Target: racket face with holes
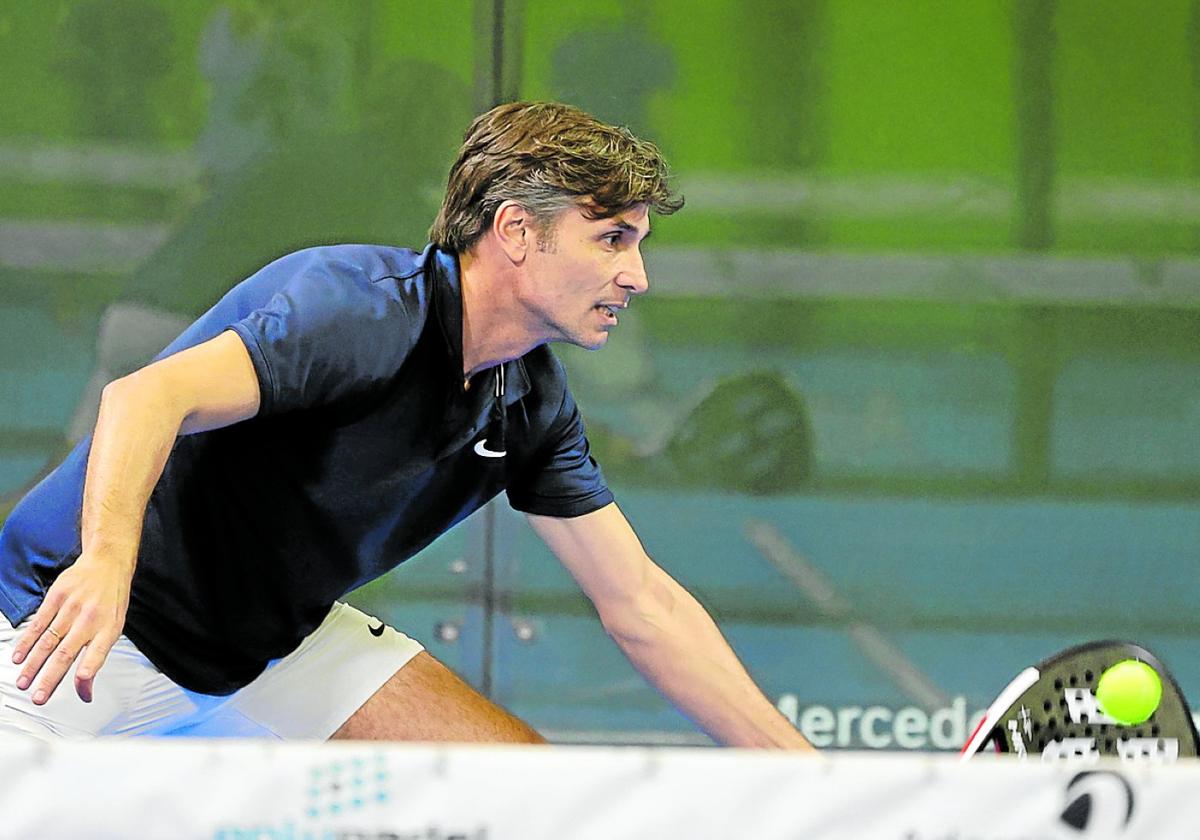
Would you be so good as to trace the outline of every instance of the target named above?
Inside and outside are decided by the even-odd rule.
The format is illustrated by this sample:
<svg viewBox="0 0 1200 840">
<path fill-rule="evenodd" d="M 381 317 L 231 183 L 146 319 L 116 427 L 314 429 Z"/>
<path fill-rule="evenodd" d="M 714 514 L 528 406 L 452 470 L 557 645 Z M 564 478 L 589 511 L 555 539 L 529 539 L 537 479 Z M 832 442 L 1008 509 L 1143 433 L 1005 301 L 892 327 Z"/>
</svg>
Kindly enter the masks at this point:
<svg viewBox="0 0 1200 840">
<path fill-rule="evenodd" d="M 1039 755 L 1042 760 L 1093 760 L 1101 755 L 1116 756 L 1128 761 L 1172 761 L 1179 757 L 1196 757 L 1200 743 L 1188 705 L 1173 677 L 1156 657 L 1137 644 L 1121 641 L 1101 641 L 1070 648 L 1024 671 L 998 696 L 961 752 L 964 759 L 983 752 L 1009 753 L 1024 757 Z M 1138 725 L 1123 725 L 1105 716 L 1095 700 L 1096 683 L 1107 668 L 1129 658 L 1143 662 L 1155 670 L 1162 682 L 1162 698 L 1151 718 Z"/>
</svg>

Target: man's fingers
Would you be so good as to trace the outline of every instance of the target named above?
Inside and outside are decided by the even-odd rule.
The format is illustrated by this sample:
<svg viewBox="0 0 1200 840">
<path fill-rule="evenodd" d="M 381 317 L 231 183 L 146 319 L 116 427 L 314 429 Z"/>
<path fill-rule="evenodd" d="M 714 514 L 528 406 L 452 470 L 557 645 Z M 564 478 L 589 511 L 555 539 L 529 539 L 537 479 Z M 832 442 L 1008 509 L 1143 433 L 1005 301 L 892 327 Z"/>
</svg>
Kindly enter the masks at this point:
<svg viewBox="0 0 1200 840">
<path fill-rule="evenodd" d="M 38 706 L 46 703 L 70 670 L 78 663 L 75 675 L 75 689 L 81 699 L 90 703 L 94 677 L 120 636 L 127 599 L 119 586 L 113 591 L 101 568 L 99 578 L 84 569 L 81 561 L 65 570 L 49 588 L 42 603 L 30 618 L 16 641 L 12 656 L 13 662 L 21 668 L 16 680 L 18 690 L 31 690 L 33 703 Z"/>
<path fill-rule="evenodd" d="M 68 617 L 58 613 L 53 619 L 60 626 L 56 627 L 47 626 L 45 630 L 35 641 L 24 658 L 24 665 L 16 682 L 17 688 L 23 690 L 28 688 L 40 671 L 55 652 L 63 643 L 69 632 L 64 626 Z"/>
<path fill-rule="evenodd" d="M 14 664 L 22 664 L 30 650 L 37 644 L 58 614 L 61 599 L 56 597 L 52 586 L 51 591 L 30 620 L 29 626 L 22 633 L 18 639 L 13 652 L 12 660 Z"/>
<path fill-rule="evenodd" d="M 36 705 L 43 705 L 57 688 L 86 643 L 86 634 L 80 631 L 72 630 L 57 644 L 44 662 L 33 693 L 32 702 Z M 51 635 L 49 629 L 45 635 Z"/>
<path fill-rule="evenodd" d="M 16 682 L 17 688 L 23 690 L 29 688 L 41 670 L 72 631 L 72 626 L 76 621 L 78 609 L 68 602 L 53 610 L 49 606 L 50 602 L 49 597 L 39 609 L 31 621 L 30 634 L 32 638 L 30 645 L 22 655 L 24 665 Z M 43 629 L 36 635 L 32 635 L 39 627 Z"/>
<path fill-rule="evenodd" d="M 75 679 L 75 690 L 80 700 L 86 703 L 91 703 L 93 699 L 93 687 L 94 677 L 85 679 L 80 677 L 78 668 L 77 667 Z"/>
<path fill-rule="evenodd" d="M 98 636 L 85 646 L 75 672 L 75 687 L 80 699 L 86 702 L 91 702 L 93 695 L 93 684 L 96 675 L 105 662 L 108 654 L 115 642 L 117 637 L 104 634 Z"/>
</svg>

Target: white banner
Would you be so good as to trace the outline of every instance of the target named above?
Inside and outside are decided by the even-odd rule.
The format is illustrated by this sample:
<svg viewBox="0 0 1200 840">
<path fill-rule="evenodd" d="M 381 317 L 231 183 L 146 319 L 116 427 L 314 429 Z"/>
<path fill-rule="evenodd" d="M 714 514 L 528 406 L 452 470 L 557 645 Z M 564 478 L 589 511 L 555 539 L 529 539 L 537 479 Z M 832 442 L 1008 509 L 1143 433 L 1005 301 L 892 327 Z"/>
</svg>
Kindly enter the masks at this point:
<svg viewBox="0 0 1200 840">
<path fill-rule="evenodd" d="M 839 754 L 814 757 L 714 749 L 440 747 L 195 741 L 109 741 L 55 745 L 0 740 L 0 758 L 8 772 L 0 791 L 0 838 L 203 838 L 215 840 L 513 840 L 656 838 L 787 838 L 844 838 L 858 840 L 1053 840 L 1057 838 L 1174 838 L 1195 836 L 1200 819 L 1200 764 L 1189 762 L 1163 766 L 1099 763 L 1086 766 L 987 759 L 961 764 L 949 756 L 901 754 Z"/>
</svg>

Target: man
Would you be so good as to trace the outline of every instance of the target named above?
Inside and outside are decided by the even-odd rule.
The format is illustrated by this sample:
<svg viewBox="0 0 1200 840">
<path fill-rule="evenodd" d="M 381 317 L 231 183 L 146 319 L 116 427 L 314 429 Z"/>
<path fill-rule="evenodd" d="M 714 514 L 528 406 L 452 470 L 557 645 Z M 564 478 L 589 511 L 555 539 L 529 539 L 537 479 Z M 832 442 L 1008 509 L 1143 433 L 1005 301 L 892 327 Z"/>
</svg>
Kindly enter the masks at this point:
<svg viewBox="0 0 1200 840">
<path fill-rule="evenodd" d="M 41 737 L 107 734 L 250 734 L 285 737 L 539 742 L 537 732 L 473 691 L 413 641 L 336 599 L 393 567 L 503 490 L 580 583 L 609 633 L 651 682 L 721 744 L 807 748 L 807 743 L 755 687 L 701 606 L 648 558 L 599 475 L 561 367 L 544 346 L 554 340 L 599 349 L 632 297 L 648 288 L 639 245 L 649 233 L 649 212 L 672 213 L 683 203 L 666 188 L 666 168 L 654 146 L 565 105 L 516 103 L 500 106 L 473 121 L 451 172 L 446 197 L 424 252 L 356 245 L 315 248 L 284 256 L 236 287 L 148 366 L 106 386 L 94 434 L 19 504 L 0 533 L 0 607 L 15 629 L 0 635 L 0 724 Z M 73 665 L 75 692 L 55 690 Z"/>
</svg>

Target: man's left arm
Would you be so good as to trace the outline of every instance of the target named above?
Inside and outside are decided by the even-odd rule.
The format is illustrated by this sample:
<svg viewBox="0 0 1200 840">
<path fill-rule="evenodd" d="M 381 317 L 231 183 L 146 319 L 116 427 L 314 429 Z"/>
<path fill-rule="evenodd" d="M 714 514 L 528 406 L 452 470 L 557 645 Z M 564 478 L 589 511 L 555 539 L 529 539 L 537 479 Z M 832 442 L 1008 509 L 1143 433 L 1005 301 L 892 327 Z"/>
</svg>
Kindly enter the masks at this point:
<svg viewBox="0 0 1200 840">
<path fill-rule="evenodd" d="M 813 750 L 810 744 L 758 689 L 708 614 L 698 601 L 648 557 L 638 538 L 614 502 L 594 512 L 569 519 L 528 514 L 530 524 L 570 572 L 597 609 L 604 628 L 640 672 L 673 703 L 719 743 L 730 746 Z"/>
</svg>

